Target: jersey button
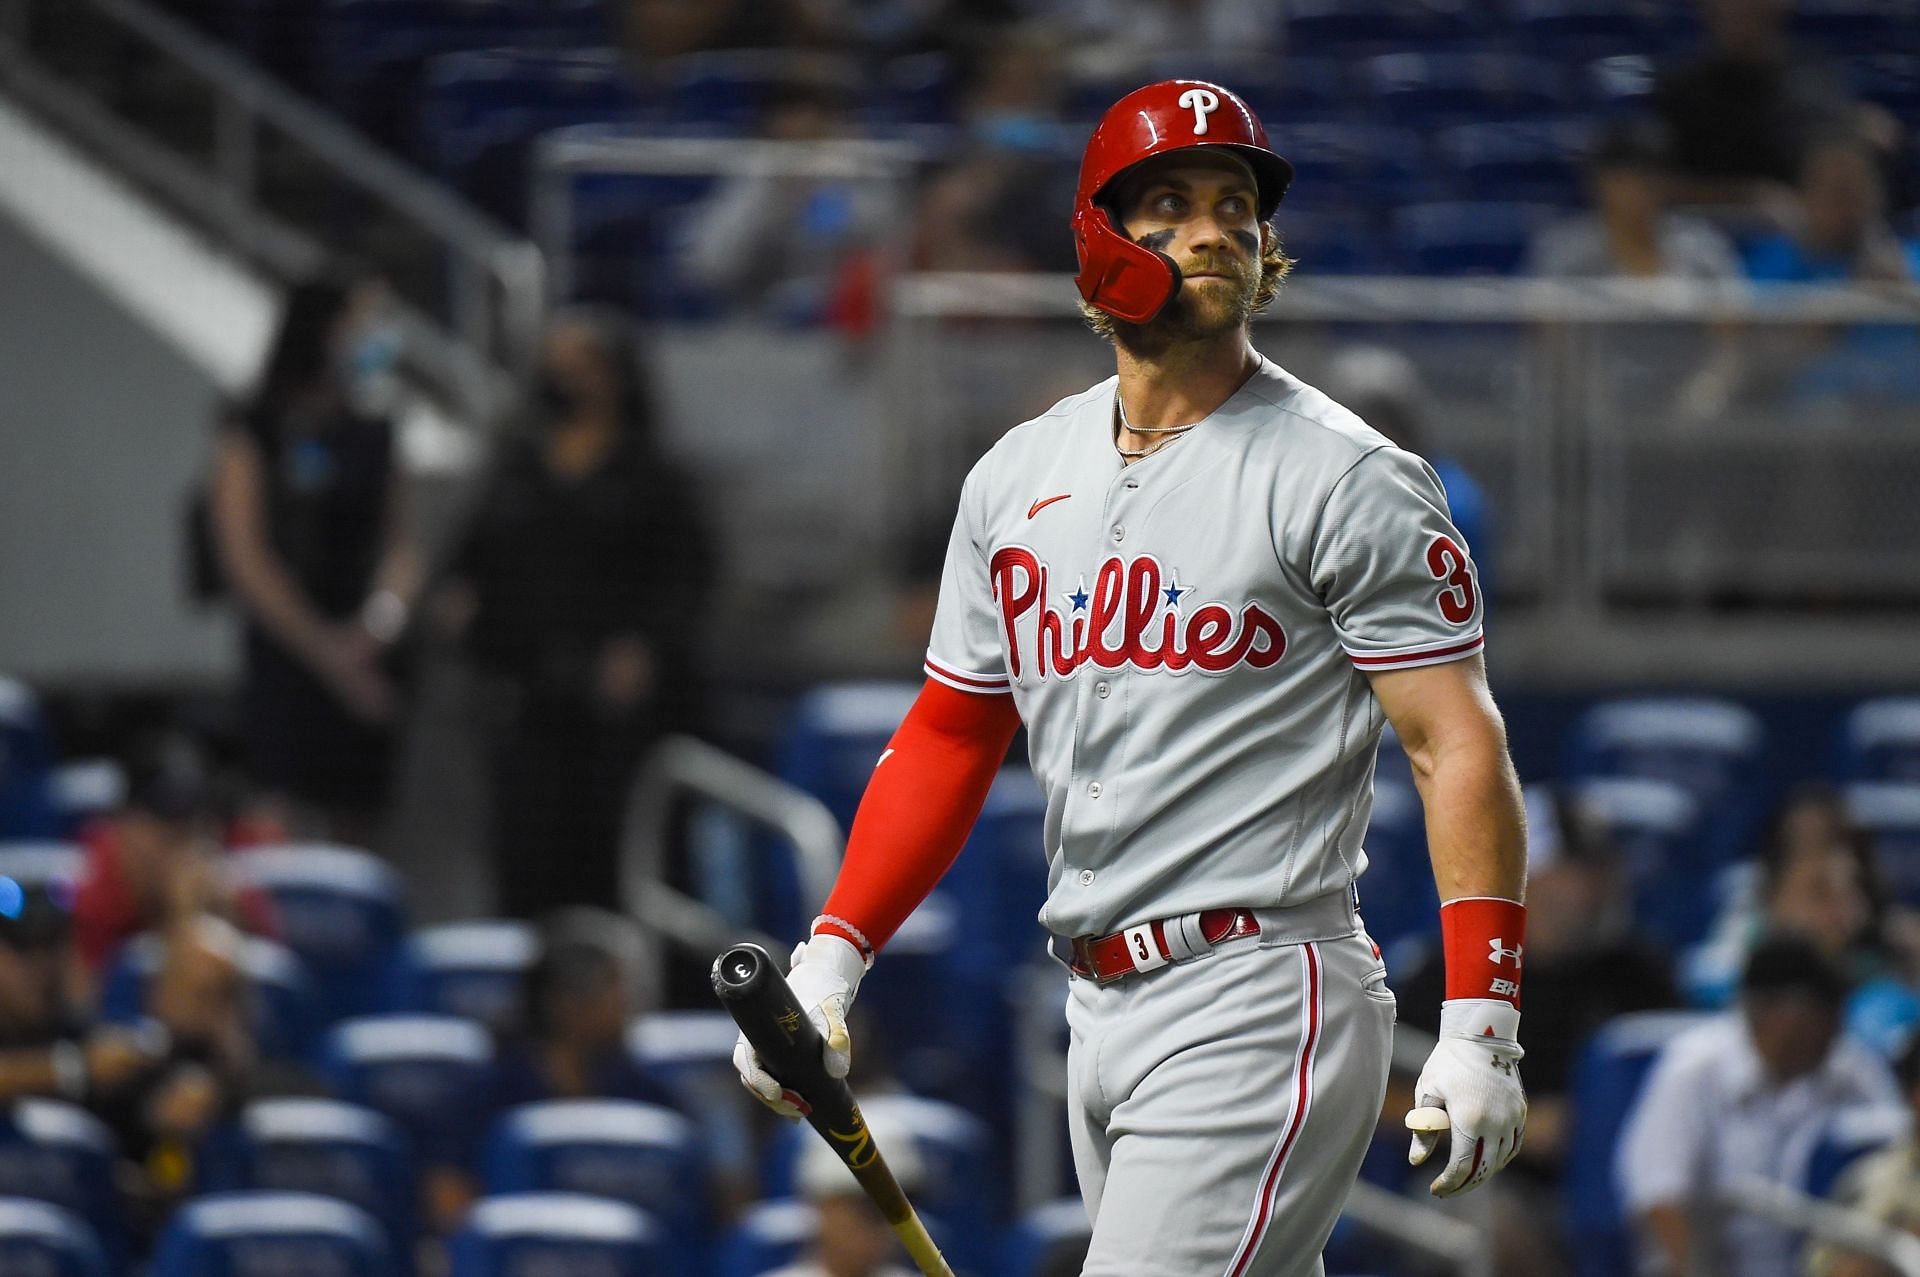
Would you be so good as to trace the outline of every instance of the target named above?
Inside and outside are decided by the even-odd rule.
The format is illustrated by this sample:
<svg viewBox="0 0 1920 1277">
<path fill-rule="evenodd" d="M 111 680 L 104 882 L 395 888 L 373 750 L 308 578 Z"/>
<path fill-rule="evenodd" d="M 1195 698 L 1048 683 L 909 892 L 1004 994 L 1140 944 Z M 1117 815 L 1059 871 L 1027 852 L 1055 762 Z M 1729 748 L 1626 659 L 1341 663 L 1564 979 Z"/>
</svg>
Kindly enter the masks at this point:
<svg viewBox="0 0 1920 1277">
<path fill-rule="evenodd" d="M 1102 794 L 1102 787 L 1101 783 L 1097 781 L 1092 781 L 1087 788 L 1087 792 L 1090 797 L 1096 799 Z"/>
<path fill-rule="evenodd" d="M 1119 543 L 1123 541 L 1125 536 L 1125 529 L 1123 525 L 1115 525 L 1112 530 L 1112 538 L 1114 542 Z"/>
<path fill-rule="evenodd" d="M 1109 683 L 1103 681 L 1096 684 L 1095 690 L 1096 698 L 1105 699 L 1110 696 L 1111 688 Z"/>
<path fill-rule="evenodd" d="M 1095 879 L 1094 871 L 1090 869 L 1083 869 L 1078 876 L 1079 885 L 1086 886 L 1091 885 Z"/>
</svg>

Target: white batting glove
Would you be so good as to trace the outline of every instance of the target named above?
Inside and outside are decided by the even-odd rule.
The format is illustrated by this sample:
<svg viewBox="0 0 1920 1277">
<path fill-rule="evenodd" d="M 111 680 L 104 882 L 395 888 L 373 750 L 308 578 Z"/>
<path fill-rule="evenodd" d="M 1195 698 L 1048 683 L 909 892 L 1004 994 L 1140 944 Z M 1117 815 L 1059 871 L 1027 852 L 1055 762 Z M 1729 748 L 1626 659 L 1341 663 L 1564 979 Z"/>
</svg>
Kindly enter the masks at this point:
<svg viewBox="0 0 1920 1277">
<path fill-rule="evenodd" d="M 823 1064 L 830 1077 L 844 1078 L 850 1069 L 851 1049 L 846 1017 L 867 964 L 856 946 L 836 936 L 820 933 L 794 949 L 787 981 L 799 1004 L 823 1038 Z M 799 1095 L 785 1088 L 763 1068 L 758 1056 L 743 1034 L 738 1037 L 732 1058 L 744 1087 L 782 1117 L 804 1117 L 808 1108 Z"/>
<path fill-rule="evenodd" d="M 1414 1131 L 1408 1159 L 1412 1165 L 1422 1165 L 1437 1147 L 1442 1130 L 1451 1130 L 1449 1161 L 1430 1187 L 1434 1196 L 1447 1197 L 1473 1188 L 1511 1161 L 1522 1141 L 1528 1107 L 1517 1066 L 1524 1053 L 1516 1040 L 1520 1012 L 1510 1004 L 1496 999 L 1462 999 L 1443 1002 L 1440 1036 L 1415 1085 L 1416 1102 L 1423 1108 L 1444 1110 L 1444 1123 L 1416 1110 L 1408 1115 L 1407 1124 Z"/>
</svg>

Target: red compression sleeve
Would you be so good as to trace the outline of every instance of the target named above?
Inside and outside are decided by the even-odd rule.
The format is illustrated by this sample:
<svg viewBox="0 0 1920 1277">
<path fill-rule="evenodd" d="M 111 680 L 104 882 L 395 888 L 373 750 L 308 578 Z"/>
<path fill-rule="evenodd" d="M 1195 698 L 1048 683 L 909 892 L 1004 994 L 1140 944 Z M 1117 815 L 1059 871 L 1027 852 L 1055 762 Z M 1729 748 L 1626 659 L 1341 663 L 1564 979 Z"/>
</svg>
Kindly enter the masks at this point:
<svg viewBox="0 0 1920 1277">
<path fill-rule="evenodd" d="M 841 871 L 814 931 L 840 935 L 870 955 L 882 946 L 929 893 L 957 857 L 981 809 L 1020 722 L 1010 694 L 967 694 L 929 679 L 890 742 L 868 784 L 855 817 Z"/>
<path fill-rule="evenodd" d="M 1502 898 L 1468 897 L 1446 902 L 1440 911 L 1445 962 L 1447 1000 L 1499 998 L 1519 1008 L 1526 914 L 1523 904 Z"/>
</svg>

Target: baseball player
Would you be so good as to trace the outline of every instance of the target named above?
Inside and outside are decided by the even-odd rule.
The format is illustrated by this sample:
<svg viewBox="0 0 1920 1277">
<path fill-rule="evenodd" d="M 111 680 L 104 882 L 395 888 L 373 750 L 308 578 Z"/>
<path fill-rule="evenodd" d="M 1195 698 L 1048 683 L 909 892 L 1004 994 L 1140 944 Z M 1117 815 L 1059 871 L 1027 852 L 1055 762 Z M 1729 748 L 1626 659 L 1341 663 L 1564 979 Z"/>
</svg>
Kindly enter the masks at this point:
<svg viewBox="0 0 1920 1277">
<path fill-rule="evenodd" d="M 1078 1179 L 1093 1225 L 1087 1277 L 1292 1277 L 1323 1272 L 1319 1256 L 1356 1174 L 1384 1099 L 1395 1010 L 1383 964 L 1356 911 L 1377 744 L 1389 720 L 1411 758 L 1424 803 L 1448 966 L 1442 1034 L 1417 1083 L 1411 1162 L 1424 1162 L 1450 1124 L 1450 1155 L 1431 1188 L 1442 1197 L 1474 1187 L 1514 1156 L 1527 1112 L 1516 1064 L 1523 943 L 1524 832 L 1520 795 L 1482 667 L 1482 600 L 1473 564 L 1432 469 L 1251 348 L 1248 319 L 1273 299 L 1290 265 L 1269 222 L 1293 174 L 1246 103 L 1219 85 L 1178 79 L 1135 90 L 1108 110 L 1085 149 L 1072 221 L 1087 319 L 1116 349 L 1118 374 L 1010 431 L 971 471 L 959 499 L 920 696 L 880 760 L 859 808 L 836 887 L 794 958 L 790 984 L 823 1031 L 828 1070 L 844 1075 L 851 1051 L 845 1016 L 864 972 L 958 853 L 1019 724 L 1028 726 L 1033 770 L 1045 792 L 1049 892 L 1039 917 L 1067 969 L 1071 1137 Z M 798 1111 L 743 1040 L 734 1057 L 746 1086 L 779 1111 Z"/>
</svg>

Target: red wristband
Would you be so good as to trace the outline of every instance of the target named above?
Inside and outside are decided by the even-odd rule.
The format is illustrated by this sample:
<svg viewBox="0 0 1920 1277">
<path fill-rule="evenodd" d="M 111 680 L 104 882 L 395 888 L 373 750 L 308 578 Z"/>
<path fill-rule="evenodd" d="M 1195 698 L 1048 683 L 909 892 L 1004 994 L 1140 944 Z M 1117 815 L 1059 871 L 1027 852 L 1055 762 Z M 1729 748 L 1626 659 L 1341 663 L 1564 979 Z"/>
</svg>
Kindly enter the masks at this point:
<svg viewBox="0 0 1920 1277">
<path fill-rule="evenodd" d="M 1469 897 L 1444 903 L 1440 912 L 1446 972 L 1446 999 L 1501 999 L 1519 1008 L 1526 906 L 1510 900 L 1488 897 Z"/>
</svg>

